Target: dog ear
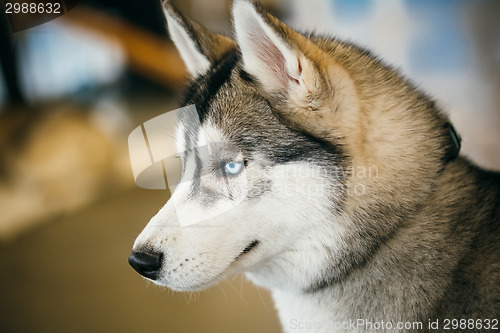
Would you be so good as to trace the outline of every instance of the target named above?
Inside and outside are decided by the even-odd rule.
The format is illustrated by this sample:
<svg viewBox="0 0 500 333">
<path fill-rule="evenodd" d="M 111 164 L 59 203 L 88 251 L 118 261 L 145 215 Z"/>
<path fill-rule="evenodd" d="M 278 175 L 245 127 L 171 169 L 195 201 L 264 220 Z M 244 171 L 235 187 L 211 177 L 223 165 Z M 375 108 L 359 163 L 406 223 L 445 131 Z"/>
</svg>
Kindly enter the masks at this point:
<svg viewBox="0 0 500 333">
<path fill-rule="evenodd" d="M 294 31 L 285 24 L 266 12 L 257 1 L 249 0 L 234 0 L 233 15 L 234 26 L 237 42 L 241 51 L 243 60 L 243 69 L 255 77 L 269 94 L 296 94 L 301 92 L 309 95 L 319 86 L 320 74 L 309 55 L 322 52 L 302 35 Z"/>
<path fill-rule="evenodd" d="M 213 33 L 203 26 L 185 17 L 169 0 L 163 1 L 163 10 L 165 15 L 170 36 L 177 48 L 191 76 L 195 77 L 204 73 L 209 69 L 211 65 L 219 60 L 230 51 L 236 48 L 236 42 L 227 37 Z"/>
</svg>

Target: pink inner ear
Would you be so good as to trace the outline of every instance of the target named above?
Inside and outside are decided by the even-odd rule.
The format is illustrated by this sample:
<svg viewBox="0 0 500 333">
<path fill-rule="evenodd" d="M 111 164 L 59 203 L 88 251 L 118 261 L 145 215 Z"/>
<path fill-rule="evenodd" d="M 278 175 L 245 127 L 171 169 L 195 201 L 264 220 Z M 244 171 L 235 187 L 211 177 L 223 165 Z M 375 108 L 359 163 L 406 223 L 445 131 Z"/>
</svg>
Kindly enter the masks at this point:
<svg viewBox="0 0 500 333">
<path fill-rule="evenodd" d="M 266 71 L 273 75 L 285 88 L 290 80 L 297 82 L 297 80 L 289 75 L 286 65 L 286 60 L 282 53 L 269 37 L 262 30 L 255 26 L 250 35 L 250 39 L 254 46 L 256 55 L 263 64 Z"/>
</svg>

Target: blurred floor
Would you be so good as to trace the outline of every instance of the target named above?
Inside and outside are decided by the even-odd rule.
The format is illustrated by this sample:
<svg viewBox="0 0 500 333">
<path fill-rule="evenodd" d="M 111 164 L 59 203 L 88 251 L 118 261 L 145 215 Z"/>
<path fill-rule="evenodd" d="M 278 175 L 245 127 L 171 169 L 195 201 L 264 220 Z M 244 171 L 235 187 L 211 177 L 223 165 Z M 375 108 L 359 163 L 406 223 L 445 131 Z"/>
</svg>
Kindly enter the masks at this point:
<svg viewBox="0 0 500 333">
<path fill-rule="evenodd" d="M 135 238 L 150 218 L 166 200 L 166 191 L 152 191 L 135 189 L 101 201 L 84 210 L 58 219 L 10 244 L 0 247 L 0 332 L 86 332 L 174 332 L 178 333 L 215 332 L 279 332 L 280 328 L 274 309 L 267 292 L 255 288 L 240 276 L 207 291 L 190 295 L 163 290 L 141 278 L 127 263 L 127 258 Z"/>
</svg>

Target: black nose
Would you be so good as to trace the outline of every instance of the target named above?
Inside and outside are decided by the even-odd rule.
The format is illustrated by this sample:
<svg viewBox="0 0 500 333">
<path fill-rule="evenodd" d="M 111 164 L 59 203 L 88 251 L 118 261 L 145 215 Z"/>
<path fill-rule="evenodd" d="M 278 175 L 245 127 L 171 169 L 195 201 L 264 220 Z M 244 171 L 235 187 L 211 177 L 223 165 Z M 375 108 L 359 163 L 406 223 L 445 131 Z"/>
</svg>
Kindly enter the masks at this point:
<svg viewBox="0 0 500 333">
<path fill-rule="evenodd" d="M 157 280 L 162 263 L 162 253 L 149 252 L 135 252 L 133 251 L 130 255 L 128 259 L 129 264 L 140 274 L 145 277 L 153 280 Z"/>
</svg>

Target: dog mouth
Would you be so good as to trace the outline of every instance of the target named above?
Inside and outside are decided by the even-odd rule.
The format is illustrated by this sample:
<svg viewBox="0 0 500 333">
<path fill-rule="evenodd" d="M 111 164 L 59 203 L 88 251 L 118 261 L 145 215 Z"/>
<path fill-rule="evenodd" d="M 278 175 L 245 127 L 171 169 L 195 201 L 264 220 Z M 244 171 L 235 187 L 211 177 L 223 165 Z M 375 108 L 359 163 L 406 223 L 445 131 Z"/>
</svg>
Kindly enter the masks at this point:
<svg viewBox="0 0 500 333">
<path fill-rule="evenodd" d="M 243 256 L 251 251 L 260 244 L 260 241 L 258 240 L 254 240 L 245 247 L 235 259 L 236 260 L 237 260 Z"/>
<path fill-rule="evenodd" d="M 217 276 L 206 282 L 191 286 L 182 288 L 172 288 L 178 291 L 200 291 L 212 285 L 217 281 L 221 280 L 228 272 L 233 264 L 239 259 L 246 254 L 250 252 L 260 244 L 260 240 L 254 240 L 247 245 L 238 255 L 230 265 L 219 274 Z"/>
<path fill-rule="evenodd" d="M 171 284 L 161 280 L 161 279 L 153 281 L 155 283 L 159 285 L 168 287 L 177 291 L 183 292 L 188 291 L 200 291 L 205 289 L 215 284 L 222 279 L 231 272 L 233 265 L 243 256 L 247 254 L 257 247 L 260 243 L 260 240 L 254 240 L 248 244 L 236 257 L 228 266 L 215 276 L 204 282 L 187 286 L 174 286 Z"/>
</svg>

